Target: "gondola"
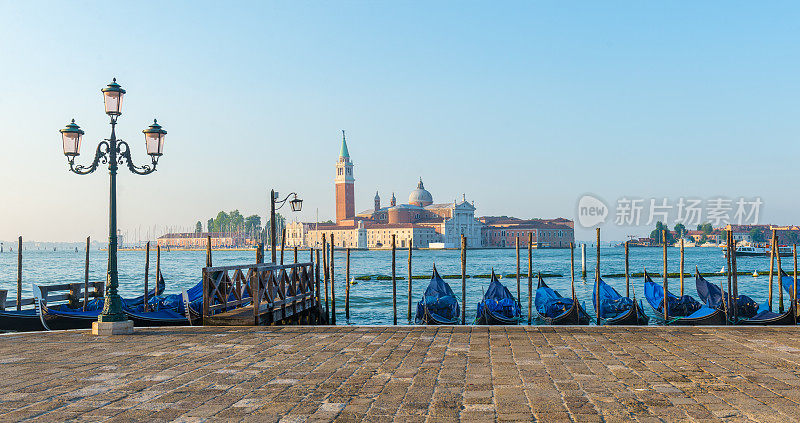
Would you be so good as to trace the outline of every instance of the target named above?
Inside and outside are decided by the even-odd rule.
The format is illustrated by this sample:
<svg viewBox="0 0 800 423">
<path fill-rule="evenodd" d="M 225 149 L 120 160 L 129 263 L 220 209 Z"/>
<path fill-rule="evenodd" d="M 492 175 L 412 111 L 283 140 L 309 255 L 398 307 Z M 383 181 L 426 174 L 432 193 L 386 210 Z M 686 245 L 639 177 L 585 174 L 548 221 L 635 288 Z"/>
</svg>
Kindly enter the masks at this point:
<svg viewBox="0 0 800 423">
<path fill-rule="evenodd" d="M 648 274 L 645 271 L 645 298 L 654 311 L 657 320 L 668 325 L 726 325 L 726 316 L 723 308 L 711 308 L 706 305 L 702 304 L 689 295 L 678 297 L 673 294 L 668 292 L 669 314 L 669 320 L 665 322 L 662 305 L 664 298 L 663 292 L 664 292 L 663 286 L 652 281 Z"/>
<path fill-rule="evenodd" d="M 510 292 L 498 279 L 493 269 L 491 275 L 491 281 L 487 290 L 482 299 L 477 306 L 477 313 L 476 324 L 483 325 L 517 325 L 522 318 L 520 307 L 517 301 Z"/>
<path fill-rule="evenodd" d="M 539 273 L 538 280 L 538 284 L 535 296 L 535 304 L 538 314 L 547 324 L 554 325 L 588 325 L 591 319 L 575 298 L 567 298 L 563 297 L 556 291 L 547 286 Z"/>
<path fill-rule="evenodd" d="M 733 313 L 728 313 L 728 320 L 735 324 L 748 325 L 782 325 L 793 324 L 794 321 L 791 312 L 791 310 L 781 314 L 770 311 L 767 303 L 760 307 L 753 299 L 745 295 L 739 295 L 736 301 L 736 317 L 734 321 Z M 729 293 L 725 292 L 719 287 L 705 280 L 696 269 L 696 286 L 700 299 L 704 301 L 709 307 L 715 308 L 724 307 L 732 302 L 732 297 Z"/>
<path fill-rule="evenodd" d="M 35 307 L 30 309 L 14 310 L 0 310 L 0 331 L 35 331 L 44 330 L 37 311 Z"/>
<path fill-rule="evenodd" d="M 133 321 L 135 326 L 139 327 L 162 326 L 180 326 L 193 325 L 200 322 L 200 311 L 202 307 L 202 296 L 203 290 L 202 281 L 191 288 L 179 294 L 172 294 L 159 297 L 155 297 L 148 301 L 148 308 L 146 312 L 143 305 L 132 309 L 130 308 L 123 310 L 129 319 Z"/>
<path fill-rule="evenodd" d="M 430 282 L 424 293 L 423 298 L 417 303 L 417 311 L 415 319 L 416 324 L 433 325 L 454 325 L 458 323 L 460 310 L 459 304 L 451 288 L 440 276 L 434 264 L 432 277 Z"/>
<path fill-rule="evenodd" d="M 780 272 L 781 281 L 781 285 L 783 289 L 789 296 L 789 301 L 791 304 L 791 299 L 794 295 L 794 278 L 781 269 Z M 798 307 L 798 302 L 796 299 L 795 304 L 795 309 L 799 308 Z M 800 280 L 798 280 L 798 291 L 800 291 Z M 800 295 L 797 296 L 800 297 Z"/>
<path fill-rule="evenodd" d="M 74 309 L 64 304 L 57 306 L 47 306 L 45 301 L 38 286 L 32 284 L 36 305 L 36 309 L 42 325 L 47 330 L 82 329 L 90 328 L 93 322 L 97 320 L 104 307 L 104 298 L 97 298 L 89 301 L 85 307 Z M 144 302 L 144 295 L 129 299 L 122 298 L 123 310 L 141 306 Z M 155 288 L 149 291 L 149 297 L 154 297 L 163 293 L 165 285 L 163 277 L 159 276 L 159 280 Z"/>
<path fill-rule="evenodd" d="M 649 317 L 645 314 L 640 300 L 637 304 L 636 300 L 621 296 L 614 288 L 606 283 L 598 275 L 594 288 L 593 302 L 595 310 L 600 310 L 599 315 L 599 324 L 612 325 L 647 325 L 649 321 Z M 598 309 L 598 299 L 599 297 L 600 308 Z"/>
</svg>

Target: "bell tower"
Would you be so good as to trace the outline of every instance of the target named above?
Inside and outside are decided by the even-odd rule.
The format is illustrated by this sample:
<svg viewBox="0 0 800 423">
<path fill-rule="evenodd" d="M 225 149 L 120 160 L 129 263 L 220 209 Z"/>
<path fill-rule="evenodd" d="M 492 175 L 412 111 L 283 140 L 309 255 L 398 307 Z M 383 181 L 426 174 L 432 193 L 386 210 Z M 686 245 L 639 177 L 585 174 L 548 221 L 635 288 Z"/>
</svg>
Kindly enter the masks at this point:
<svg viewBox="0 0 800 423">
<path fill-rule="evenodd" d="M 347 219 L 351 219 L 355 216 L 354 193 L 354 183 L 353 168 L 346 142 L 345 131 L 342 129 L 342 143 L 339 156 L 336 165 L 335 189 L 336 191 L 336 217 L 337 223 Z"/>
</svg>

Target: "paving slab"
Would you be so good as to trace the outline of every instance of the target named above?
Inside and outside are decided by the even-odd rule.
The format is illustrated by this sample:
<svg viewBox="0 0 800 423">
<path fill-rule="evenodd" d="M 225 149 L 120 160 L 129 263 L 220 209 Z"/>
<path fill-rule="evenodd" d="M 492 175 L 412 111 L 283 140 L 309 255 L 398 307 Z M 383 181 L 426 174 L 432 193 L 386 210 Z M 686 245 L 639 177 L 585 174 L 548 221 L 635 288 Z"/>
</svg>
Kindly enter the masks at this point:
<svg viewBox="0 0 800 423">
<path fill-rule="evenodd" d="M 0 422 L 33 419 L 43 421 L 284 421 L 588 421 L 792 421 L 800 408 L 800 328 L 790 327 L 509 327 L 429 327 L 287 326 L 283 327 L 225 327 L 137 328 L 133 334 L 108 337 L 91 335 L 89 331 L 63 331 L 0 335 L 0 362 L 4 371 L 0 383 Z"/>
</svg>

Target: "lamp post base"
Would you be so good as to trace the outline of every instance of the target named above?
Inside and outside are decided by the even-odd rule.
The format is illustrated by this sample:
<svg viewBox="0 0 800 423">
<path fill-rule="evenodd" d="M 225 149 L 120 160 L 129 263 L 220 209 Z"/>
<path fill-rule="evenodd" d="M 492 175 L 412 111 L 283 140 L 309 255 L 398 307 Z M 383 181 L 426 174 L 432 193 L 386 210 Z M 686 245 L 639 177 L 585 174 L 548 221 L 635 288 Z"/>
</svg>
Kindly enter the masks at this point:
<svg viewBox="0 0 800 423">
<path fill-rule="evenodd" d="M 132 320 L 123 320 L 125 321 L 103 322 L 97 321 L 92 323 L 92 335 L 122 335 L 133 334 L 134 330 L 134 325 Z"/>
</svg>

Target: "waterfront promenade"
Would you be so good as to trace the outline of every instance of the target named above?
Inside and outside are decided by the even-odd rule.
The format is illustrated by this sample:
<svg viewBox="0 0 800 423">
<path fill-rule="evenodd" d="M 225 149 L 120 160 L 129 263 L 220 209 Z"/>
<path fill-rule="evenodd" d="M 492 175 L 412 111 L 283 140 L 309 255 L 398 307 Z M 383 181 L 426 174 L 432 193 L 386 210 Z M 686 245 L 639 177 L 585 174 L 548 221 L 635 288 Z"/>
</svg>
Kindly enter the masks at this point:
<svg viewBox="0 0 800 423">
<path fill-rule="evenodd" d="M 605 421 L 797 421 L 800 398 L 800 333 L 797 328 L 607 327 L 282 327 L 202 327 L 157 329 L 137 328 L 134 336 L 94 337 L 86 331 L 50 332 L 0 335 L 0 422 L 32 418 L 44 420 L 189 421 L 404 421 Z"/>
</svg>

